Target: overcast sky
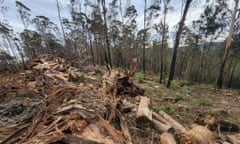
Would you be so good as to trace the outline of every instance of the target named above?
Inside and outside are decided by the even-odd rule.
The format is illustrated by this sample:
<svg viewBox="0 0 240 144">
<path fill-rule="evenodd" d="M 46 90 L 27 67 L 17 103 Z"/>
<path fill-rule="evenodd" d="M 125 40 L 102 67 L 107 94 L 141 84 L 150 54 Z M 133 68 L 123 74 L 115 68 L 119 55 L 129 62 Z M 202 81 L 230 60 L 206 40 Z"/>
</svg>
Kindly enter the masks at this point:
<svg viewBox="0 0 240 144">
<path fill-rule="evenodd" d="M 31 9 L 31 18 L 32 18 L 37 15 L 43 15 L 49 17 L 51 21 L 56 22 L 59 26 L 59 23 L 57 15 L 57 11 L 56 7 L 55 0 L 18 0 L 21 2 Z M 20 32 L 23 30 L 23 26 L 20 20 L 20 18 L 15 5 L 15 0 L 4 0 L 4 5 L 8 7 L 8 11 L 6 12 L 5 17 L 13 27 L 16 32 Z M 173 26 L 177 24 L 181 16 L 181 9 L 182 5 L 181 0 L 171 0 L 171 4 L 169 5 L 173 6 L 174 10 L 169 12 L 167 19 L 168 24 L 170 25 L 171 30 Z M 186 23 L 191 25 L 191 21 L 194 20 L 198 19 L 201 12 L 203 8 L 203 6 L 199 0 L 198 1 L 198 2 L 193 5 L 191 9 L 189 14 L 188 14 Z M 132 2 L 131 3 L 135 5 L 137 9 L 138 12 L 137 23 L 140 28 L 143 24 L 143 13 L 144 1 L 142 0 L 132 0 Z M 62 8 L 62 16 L 66 18 L 70 18 L 69 7 L 69 0 L 61 0 Z"/>
<path fill-rule="evenodd" d="M 33 18 L 37 15 L 42 15 L 48 17 L 48 18 L 59 26 L 59 22 L 57 13 L 57 9 L 56 5 L 55 0 L 18 0 L 21 2 L 31 9 L 31 18 Z M 23 29 L 23 25 L 20 19 L 19 12 L 18 14 L 17 9 L 15 5 L 15 0 L 5 0 L 3 5 L 8 7 L 8 11 L 3 15 L 0 14 L 0 20 L 7 19 L 9 23 L 13 28 L 15 33 L 16 32 L 21 32 Z M 182 0 L 171 0 L 170 4 L 173 8 L 173 10 L 169 11 L 168 15 L 167 16 L 167 23 L 169 24 L 169 28 L 170 32 L 174 32 L 174 27 L 179 21 L 181 17 L 182 4 Z M 198 19 L 204 8 L 204 4 L 205 0 L 193 0 L 193 2 L 189 11 L 185 24 L 187 25 L 191 25 L 192 21 Z M 143 26 L 143 16 L 144 0 L 131 0 L 131 4 L 134 4 L 136 7 L 138 15 L 137 20 L 138 29 L 142 28 Z M 60 0 L 61 2 L 61 13 L 63 18 L 72 18 L 70 17 L 69 6 L 70 0 Z M 159 22 L 161 20 L 157 19 L 156 18 L 155 22 Z M 112 0 L 107 0 L 105 1 L 109 2 Z M 229 0 L 232 2 L 233 4 L 233 0 Z M 172 42 L 170 42 L 170 45 L 172 45 Z M 126 2 L 128 0 L 124 1 L 122 2 Z M 152 0 L 147 0 L 150 1 Z"/>
</svg>

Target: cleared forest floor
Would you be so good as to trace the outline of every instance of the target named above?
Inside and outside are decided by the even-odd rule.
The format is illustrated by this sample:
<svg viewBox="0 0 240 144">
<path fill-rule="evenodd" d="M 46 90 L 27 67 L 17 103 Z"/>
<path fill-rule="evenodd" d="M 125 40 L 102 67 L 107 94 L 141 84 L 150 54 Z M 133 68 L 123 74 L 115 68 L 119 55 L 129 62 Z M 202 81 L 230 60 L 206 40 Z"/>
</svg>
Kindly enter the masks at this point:
<svg viewBox="0 0 240 144">
<path fill-rule="evenodd" d="M 43 72 L 42 69 L 33 64 L 34 69 L 12 73 L 6 72 L 0 74 L 0 143 L 14 143 L 18 141 L 29 143 L 41 143 L 44 139 L 49 141 L 44 143 L 64 142 L 62 139 L 76 141 L 85 141 L 86 135 L 92 132 L 88 128 L 96 129 L 93 134 L 98 135 L 98 140 L 104 143 L 113 143 L 116 139 L 112 133 L 112 137 L 106 139 L 107 134 L 97 127 L 109 128 L 104 121 L 97 122 L 96 118 L 102 119 L 99 115 L 105 116 L 106 112 L 106 104 L 109 104 L 109 99 L 106 100 L 107 95 L 102 92 L 102 77 L 106 70 L 101 67 L 87 67 L 80 69 L 72 68 L 60 61 L 58 65 L 53 64 L 51 67 L 55 73 L 51 70 Z M 190 128 L 191 124 L 195 122 L 200 122 L 208 116 L 217 116 L 218 120 L 223 120 L 240 126 L 240 90 L 223 90 L 217 91 L 209 86 L 205 85 L 196 86 L 177 83 L 168 90 L 165 85 L 157 83 L 155 79 L 151 80 L 144 80 L 136 77 L 133 83 L 144 89 L 146 93 L 143 95 L 150 99 L 150 109 L 156 112 L 162 110 L 171 116 L 186 128 Z M 135 122 L 135 112 L 127 114 L 122 114 L 128 125 L 131 137 L 133 143 L 159 143 L 159 137 L 160 133 L 150 127 L 145 129 L 137 128 Z M 122 101 L 121 103 L 125 102 L 138 105 L 139 101 L 139 97 L 129 97 L 121 95 Z M 72 109 L 71 105 L 74 100 L 75 107 L 82 118 L 77 117 L 73 118 L 76 114 Z M 222 143 L 227 139 L 224 137 L 219 137 L 217 142 Z M 222 132 L 223 135 L 233 134 L 230 132 Z M 75 75 L 77 71 L 79 75 L 76 82 Z M 50 68 L 41 64 L 45 70 Z M 48 139 L 43 136 L 46 134 L 48 135 Z M 74 133 L 75 137 L 69 135 Z M 75 143 L 73 142 L 68 142 L 64 141 L 66 143 Z M 66 139 L 66 133 L 69 136 Z M 240 137 L 238 130 L 237 134 Z"/>
<path fill-rule="evenodd" d="M 182 85 L 181 82 L 172 88 L 168 89 L 165 85 L 157 83 L 156 81 L 143 80 L 140 84 L 146 91 L 146 96 L 149 96 L 151 99 L 152 105 L 151 103 L 151 108 L 156 111 L 160 110 L 160 109 L 177 118 L 183 124 L 187 124 L 192 123 L 195 118 L 200 114 L 218 114 L 218 115 L 235 122 L 240 123 L 240 90 L 229 90 L 225 89 L 221 90 L 216 90 L 210 86 L 204 85 L 197 86 L 195 85 Z"/>
</svg>

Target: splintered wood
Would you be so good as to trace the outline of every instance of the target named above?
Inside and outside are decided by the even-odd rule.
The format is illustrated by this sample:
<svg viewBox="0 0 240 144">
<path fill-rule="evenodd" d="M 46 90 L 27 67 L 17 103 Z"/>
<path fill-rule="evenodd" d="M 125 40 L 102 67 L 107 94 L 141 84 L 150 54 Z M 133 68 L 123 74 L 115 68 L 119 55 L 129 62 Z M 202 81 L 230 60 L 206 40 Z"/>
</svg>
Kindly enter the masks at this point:
<svg viewBox="0 0 240 144">
<path fill-rule="evenodd" d="M 46 55 L 38 57 L 30 63 L 29 69 L 10 77 L 0 79 L 0 99 L 1 103 L 0 114 L 0 144 L 11 144 L 15 143 L 34 144 L 62 143 L 71 144 L 88 144 L 92 143 L 101 144 L 131 144 L 135 142 L 136 134 L 140 139 L 146 137 L 153 140 L 153 134 L 156 134 L 155 142 L 162 144 L 215 144 L 215 139 L 214 134 L 208 128 L 221 131 L 232 125 L 229 131 L 234 132 L 239 131 L 239 127 L 229 122 L 221 120 L 215 117 L 210 117 L 200 118 L 195 121 L 199 124 L 190 130 L 182 125 L 176 120 L 163 111 L 153 112 L 150 108 L 150 97 L 144 96 L 144 89 L 137 85 L 132 79 L 137 70 L 137 59 L 132 59 L 133 68 L 123 73 L 113 70 L 107 71 L 97 69 L 97 67 L 89 68 L 85 72 L 66 63 L 64 59 L 50 55 Z M 234 144 L 239 142 L 239 135 L 228 135 L 227 140 Z M 101 77 L 104 71 L 105 73 L 102 78 L 102 85 L 99 83 L 97 75 Z M 136 132 L 140 132 L 144 133 L 144 137 Z M 141 143 L 150 143 L 150 141 L 144 141 Z M 150 128 L 152 132 L 147 132 Z"/>
<path fill-rule="evenodd" d="M 203 126 L 196 126 L 190 130 L 185 132 L 182 134 L 181 135 L 180 140 L 180 144 L 215 144 L 215 138 L 213 134 L 210 130 Z"/>
<path fill-rule="evenodd" d="M 107 95 L 108 93 L 113 100 L 117 95 L 126 95 L 131 96 L 144 95 L 144 90 L 135 84 L 134 83 L 132 79 L 131 81 L 131 77 L 133 77 L 137 70 L 138 63 L 136 58 L 134 59 L 132 59 L 133 69 L 131 70 L 127 70 L 124 74 L 119 72 L 115 70 L 111 70 L 111 68 L 107 74 L 106 72 L 103 76 L 102 85 L 102 89 Z"/>
<path fill-rule="evenodd" d="M 89 125 L 93 128 L 93 125 L 99 129 L 105 129 L 105 127 L 98 122 L 98 117 L 96 113 L 103 116 L 109 110 L 105 107 L 106 101 L 98 98 L 99 92 L 97 86 L 89 86 L 85 84 L 81 85 L 77 83 L 73 83 L 70 81 L 85 82 L 82 80 L 93 81 L 94 77 L 89 79 L 87 75 L 82 78 L 82 73 L 79 69 L 72 67 L 65 63 L 64 59 L 55 57 L 50 55 L 46 55 L 37 58 L 31 62 L 30 69 L 25 72 L 22 72 L 19 76 L 19 80 L 11 79 L 5 85 L 9 87 L 14 87 L 14 93 L 12 93 L 11 100 L 22 98 L 17 107 L 15 101 L 10 111 L 19 111 L 19 112 L 2 115 L 20 124 L 16 125 L 6 125 L 0 127 L 0 144 L 9 143 L 27 143 L 25 144 L 40 143 L 44 144 L 49 143 L 105 143 L 109 144 L 116 143 L 110 137 L 108 141 L 104 140 L 105 137 L 111 136 L 112 135 L 107 133 L 100 130 L 99 139 L 91 137 L 86 138 L 83 134 L 90 133 Z M 20 116 L 19 113 L 31 116 L 26 118 L 19 118 L 13 119 L 12 116 L 16 115 Z M 24 113 L 26 108 L 34 112 L 32 113 L 28 112 Z M 4 111 L 9 112 L 9 108 Z M 4 91 L 10 93 L 12 91 Z M 32 104 L 27 105 L 27 102 Z"/>
</svg>

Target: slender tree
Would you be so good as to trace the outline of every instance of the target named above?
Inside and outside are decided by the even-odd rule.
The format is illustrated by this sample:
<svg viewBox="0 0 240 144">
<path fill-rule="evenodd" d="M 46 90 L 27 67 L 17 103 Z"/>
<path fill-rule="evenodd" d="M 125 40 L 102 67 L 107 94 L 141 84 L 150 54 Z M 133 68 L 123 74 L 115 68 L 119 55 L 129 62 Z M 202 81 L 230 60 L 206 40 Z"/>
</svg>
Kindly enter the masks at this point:
<svg viewBox="0 0 240 144">
<path fill-rule="evenodd" d="M 167 85 L 168 89 L 169 88 L 174 77 L 175 68 L 177 53 L 177 48 L 179 47 L 180 37 L 183 29 L 185 18 L 186 20 L 186 16 L 189 8 L 192 1 L 193 0 L 186 0 L 186 1 L 183 14 L 181 19 L 179 23 L 178 30 L 176 34 L 176 35 L 173 51 L 172 59 L 170 68 L 169 77 Z"/>
<path fill-rule="evenodd" d="M 56 4 L 58 12 L 58 17 L 62 31 L 64 42 L 64 46 L 66 44 L 66 40 L 65 31 L 63 25 L 62 16 L 61 15 L 60 4 L 59 0 L 56 0 Z"/>
<path fill-rule="evenodd" d="M 29 8 L 25 5 L 19 1 L 14 2 L 16 3 L 16 7 L 18 8 L 18 11 L 20 15 L 21 20 L 23 24 L 24 28 L 26 31 L 27 33 L 28 27 L 29 25 L 31 20 L 30 19 L 30 15 L 31 9 Z M 26 41 L 25 45 L 25 49 L 29 49 L 30 51 L 31 47 L 28 41 Z M 23 66 L 25 62 L 24 61 L 23 55 L 24 56 L 23 52 L 20 52 L 21 58 L 22 56 L 22 60 Z M 17 44 L 16 46 L 18 48 Z M 14 43 L 16 44 L 18 43 Z"/>
<path fill-rule="evenodd" d="M 160 64 L 160 77 L 159 82 L 162 83 L 163 79 L 164 63 L 164 53 L 165 55 L 165 62 L 167 59 L 166 53 L 165 51 L 164 44 L 166 37 L 166 35 L 168 31 L 168 27 L 166 23 L 166 18 L 168 11 L 171 7 L 169 7 L 170 0 L 163 0 L 163 13 L 164 17 L 163 15 L 162 28 L 162 33 L 161 31 L 162 37 L 161 46 L 160 55 L 161 53 Z M 166 66 L 166 63 L 165 64 Z"/>
<path fill-rule="evenodd" d="M 144 31 L 143 35 L 144 33 L 143 38 L 143 45 L 142 58 L 143 56 L 142 61 L 143 71 L 144 77 L 145 79 L 146 71 L 146 65 L 145 54 L 146 40 L 147 32 L 146 27 L 146 23 L 147 17 L 146 19 L 147 5 L 147 0 L 144 0 Z"/>
<path fill-rule="evenodd" d="M 102 0 L 102 7 L 103 11 L 104 25 L 104 29 L 105 35 L 106 43 L 108 54 L 107 55 L 108 63 L 107 63 L 110 67 L 111 69 L 112 67 L 112 62 L 111 53 L 110 44 L 108 32 L 107 20 L 106 15 L 107 10 L 106 7 L 105 0 Z"/>
<path fill-rule="evenodd" d="M 18 8 L 18 12 L 19 12 L 22 23 L 23 23 L 24 29 L 28 29 L 28 27 L 30 23 L 30 15 L 31 9 L 27 7 L 27 6 L 22 3 L 18 1 L 16 1 L 16 7 Z"/>
<path fill-rule="evenodd" d="M 193 22 L 193 26 L 198 33 L 202 36 L 202 41 L 204 41 L 203 48 L 202 46 L 199 65 L 198 69 L 198 73 L 197 80 L 198 84 L 204 81 L 206 81 L 206 77 L 209 73 L 208 68 L 209 63 L 208 63 L 210 56 L 209 58 L 210 48 L 211 48 L 213 39 L 218 37 L 218 33 L 220 33 L 223 29 L 226 24 L 225 25 L 225 20 L 228 15 L 227 8 L 226 10 L 227 5 L 226 1 L 217 1 L 216 3 L 208 2 L 207 1 L 206 6 L 203 12 L 200 16 L 199 20 Z"/>
<path fill-rule="evenodd" d="M 234 24 L 236 20 L 237 11 L 239 11 L 238 8 L 239 0 L 235 0 L 235 6 L 233 11 L 232 14 L 231 20 L 229 33 L 226 41 L 225 49 L 222 61 L 221 60 L 221 64 L 218 77 L 217 80 L 217 87 L 218 89 L 222 89 L 223 81 L 223 74 L 225 66 L 229 53 L 231 45 L 232 37 L 234 28 Z"/>
<path fill-rule="evenodd" d="M 140 29 L 139 33 L 143 32 L 143 40 L 142 38 L 143 43 L 142 48 L 142 70 L 143 68 L 144 78 L 146 74 L 146 58 L 147 60 L 146 53 L 146 45 L 150 36 L 150 33 L 147 32 L 153 27 L 153 20 L 157 18 L 159 15 L 160 5 L 161 1 L 159 0 L 155 0 L 150 3 L 149 1 L 145 0 L 144 1 L 144 20 L 143 31 L 141 30 Z"/>
</svg>

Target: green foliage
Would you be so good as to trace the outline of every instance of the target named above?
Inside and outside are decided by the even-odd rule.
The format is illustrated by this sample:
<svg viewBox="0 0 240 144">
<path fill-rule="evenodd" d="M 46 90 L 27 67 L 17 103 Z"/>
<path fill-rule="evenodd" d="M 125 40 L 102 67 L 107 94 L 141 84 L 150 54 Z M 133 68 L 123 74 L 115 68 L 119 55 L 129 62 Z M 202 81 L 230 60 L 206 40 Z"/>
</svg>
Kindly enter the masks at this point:
<svg viewBox="0 0 240 144">
<path fill-rule="evenodd" d="M 143 71 L 139 71 L 136 73 L 135 74 L 133 78 L 134 80 L 139 81 L 143 80 L 144 79 L 144 75 Z"/>
<path fill-rule="evenodd" d="M 12 56 L 8 53 L 6 51 L 0 50 L 0 70 L 9 69 L 10 69 L 16 64 L 14 60 L 15 60 L 15 57 Z"/>
<path fill-rule="evenodd" d="M 83 72 L 79 77 L 79 82 L 85 82 L 86 78 L 86 76 Z"/>
<path fill-rule="evenodd" d="M 186 80 L 180 80 L 178 83 L 179 85 L 186 86 L 184 85 L 189 86 L 195 84 Z"/>
<path fill-rule="evenodd" d="M 13 57 L 8 53 L 6 51 L 0 50 L 0 62 L 6 61 L 10 61 L 14 59 L 14 57 Z"/>
<path fill-rule="evenodd" d="M 201 106 L 212 106 L 212 102 L 208 99 L 206 97 L 202 97 L 198 100 L 198 104 Z"/>
<path fill-rule="evenodd" d="M 207 84 L 207 87 L 210 89 L 215 89 L 215 85 L 213 84 Z"/>
<path fill-rule="evenodd" d="M 170 115 L 172 115 L 176 113 L 176 107 L 175 109 L 174 105 L 170 104 L 165 104 L 164 106 L 163 104 L 162 110 Z"/>
<path fill-rule="evenodd" d="M 157 94 L 159 98 L 160 97 L 162 96 L 162 94 L 161 87 L 154 87 L 153 92 Z"/>
<path fill-rule="evenodd" d="M 160 109 L 160 107 L 153 103 L 151 104 L 150 105 L 150 109 L 151 109 L 156 112 L 158 112 Z"/>
<path fill-rule="evenodd" d="M 177 101 L 184 100 L 184 96 L 179 93 L 176 93 L 175 96 L 175 98 Z"/>
<path fill-rule="evenodd" d="M 182 91 L 185 95 L 191 92 L 190 91 L 187 87 L 182 87 L 181 91 L 182 89 Z"/>
<path fill-rule="evenodd" d="M 171 83 L 170 88 L 172 89 L 176 89 L 176 88 L 178 84 L 179 83 L 175 80 L 172 80 Z"/>
</svg>

